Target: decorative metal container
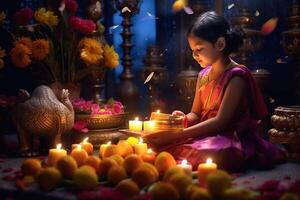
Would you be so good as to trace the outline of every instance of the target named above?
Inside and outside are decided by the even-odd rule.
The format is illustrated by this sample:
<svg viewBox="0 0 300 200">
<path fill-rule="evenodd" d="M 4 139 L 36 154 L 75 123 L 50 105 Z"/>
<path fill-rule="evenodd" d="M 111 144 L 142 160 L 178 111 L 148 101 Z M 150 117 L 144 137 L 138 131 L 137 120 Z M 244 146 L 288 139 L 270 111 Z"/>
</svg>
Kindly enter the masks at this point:
<svg viewBox="0 0 300 200">
<path fill-rule="evenodd" d="M 99 114 L 92 114 L 94 115 L 88 114 L 76 114 L 75 116 L 75 120 L 78 121 L 83 121 L 87 123 L 87 128 L 90 129 L 94 130 L 95 129 L 101 129 L 118 128 L 124 126 L 127 119 L 128 113 L 122 113 L 120 114 L 107 115 Z"/>
<path fill-rule="evenodd" d="M 268 133 L 272 142 L 282 144 L 286 147 L 287 151 L 288 151 L 289 157 L 292 160 L 300 161 L 300 106 L 288 106 L 286 107 L 279 107 L 275 109 L 275 114 L 271 117 L 271 121 L 274 127 L 274 128 L 270 129 Z"/>
</svg>

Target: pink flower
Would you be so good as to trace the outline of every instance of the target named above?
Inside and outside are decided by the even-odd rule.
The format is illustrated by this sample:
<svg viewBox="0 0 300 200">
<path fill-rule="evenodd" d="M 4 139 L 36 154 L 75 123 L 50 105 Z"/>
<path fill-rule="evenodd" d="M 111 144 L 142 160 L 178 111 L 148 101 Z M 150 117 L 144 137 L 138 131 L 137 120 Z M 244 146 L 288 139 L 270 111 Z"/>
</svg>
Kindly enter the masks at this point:
<svg viewBox="0 0 300 200">
<path fill-rule="evenodd" d="M 94 114 L 98 114 L 98 113 L 100 109 L 99 105 L 97 104 L 92 104 L 91 107 L 91 113 Z"/>
<path fill-rule="evenodd" d="M 75 109 L 76 108 L 83 108 L 81 107 L 85 104 L 85 100 L 83 98 L 79 98 L 79 99 L 74 100 L 72 103 Z"/>
<path fill-rule="evenodd" d="M 68 12 L 70 15 L 75 15 L 76 12 L 78 8 L 78 5 L 76 1 L 72 0 L 65 0 L 65 8 Z"/>
<path fill-rule="evenodd" d="M 24 8 L 20 9 L 17 13 L 16 12 L 14 16 L 15 22 L 19 25 L 25 25 L 29 23 L 29 22 L 32 18 L 34 13 L 33 13 L 32 9 L 25 7 L 27 8 Z"/>
<path fill-rule="evenodd" d="M 73 129 L 77 132 L 87 133 L 88 131 L 87 127 L 86 129 L 87 123 L 83 121 L 76 121 L 73 126 Z"/>
<path fill-rule="evenodd" d="M 119 192 L 113 189 L 109 188 L 103 188 L 99 190 L 101 191 L 86 191 L 79 193 L 78 198 L 78 200 L 125 200 L 126 198 Z"/>
<path fill-rule="evenodd" d="M 113 108 L 113 113 L 116 114 L 118 114 L 122 112 L 122 106 L 121 106 L 118 104 L 114 104 L 112 110 Z"/>
</svg>

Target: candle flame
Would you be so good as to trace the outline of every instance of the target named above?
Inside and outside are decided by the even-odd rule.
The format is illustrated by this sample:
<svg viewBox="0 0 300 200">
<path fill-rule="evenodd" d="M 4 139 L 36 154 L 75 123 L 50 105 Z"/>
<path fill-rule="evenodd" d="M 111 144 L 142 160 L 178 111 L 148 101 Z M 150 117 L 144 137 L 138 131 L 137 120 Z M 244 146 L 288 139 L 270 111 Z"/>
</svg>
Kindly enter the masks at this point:
<svg viewBox="0 0 300 200">
<path fill-rule="evenodd" d="M 81 149 L 81 145 L 79 144 L 78 143 L 77 147 L 80 151 Z"/>
<path fill-rule="evenodd" d="M 110 141 L 106 143 L 108 144 L 106 145 L 111 145 L 111 141 Z"/>
<path fill-rule="evenodd" d="M 186 159 L 182 160 L 182 164 L 181 162 L 182 165 L 187 165 L 187 160 Z"/>
<path fill-rule="evenodd" d="M 148 154 L 151 154 L 153 152 L 151 148 L 150 147 L 147 151 Z"/>
<path fill-rule="evenodd" d="M 89 138 L 87 136 L 83 141 L 83 143 L 87 143 L 87 142 Z"/>
<path fill-rule="evenodd" d="M 139 144 L 142 144 L 143 142 L 143 140 L 140 136 L 139 140 Z"/>
<path fill-rule="evenodd" d="M 160 113 L 160 110 L 157 110 L 156 113 Z"/>
<path fill-rule="evenodd" d="M 135 117 L 135 121 L 138 121 L 140 119 L 137 117 Z"/>
<path fill-rule="evenodd" d="M 210 158 L 209 157 L 206 161 L 207 164 L 211 164 L 212 163 L 212 159 Z"/>
<path fill-rule="evenodd" d="M 60 150 L 62 146 L 62 144 L 60 142 L 58 145 L 57 143 L 56 149 Z"/>
</svg>

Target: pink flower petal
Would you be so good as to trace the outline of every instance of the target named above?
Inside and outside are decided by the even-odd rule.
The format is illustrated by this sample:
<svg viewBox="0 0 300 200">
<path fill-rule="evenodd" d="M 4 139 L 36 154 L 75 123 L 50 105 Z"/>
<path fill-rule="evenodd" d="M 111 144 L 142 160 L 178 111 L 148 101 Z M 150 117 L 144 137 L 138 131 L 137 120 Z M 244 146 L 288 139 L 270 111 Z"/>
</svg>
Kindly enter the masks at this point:
<svg viewBox="0 0 300 200">
<path fill-rule="evenodd" d="M 6 173 L 11 172 L 15 169 L 12 168 L 5 168 L 7 169 L 3 169 L 2 172 L 2 173 Z"/>
</svg>

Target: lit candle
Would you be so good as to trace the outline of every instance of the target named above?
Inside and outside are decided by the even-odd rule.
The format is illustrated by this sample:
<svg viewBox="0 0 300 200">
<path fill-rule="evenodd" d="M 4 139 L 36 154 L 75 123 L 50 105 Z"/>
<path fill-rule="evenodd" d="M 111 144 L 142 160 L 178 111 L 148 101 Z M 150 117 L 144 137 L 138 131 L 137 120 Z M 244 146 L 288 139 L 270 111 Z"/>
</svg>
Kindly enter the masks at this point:
<svg viewBox="0 0 300 200">
<path fill-rule="evenodd" d="M 192 165 L 188 163 L 189 162 L 185 159 L 183 160 L 182 160 L 181 164 L 177 164 L 177 166 L 181 168 L 185 171 L 187 175 L 191 175 L 192 173 Z"/>
<path fill-rule="evenodd" d="M 82 166 L 85 162 L 88 157 L 88 156 L 87 152 L 83 149 L 82 148 L 80 144 L 76 146 L 78 147 L 74 149 L 73 149 L 71 153 L 71 156 L 76 160 L 78 167 Z"/>
<path fill-rule="evenodd" d="M 111 145 L 111 144 L 110 140 L 107 144 L 103 144 L 100 146 L 99 153 L 102 158 L 104 157 L 104 152 L 109 145 Z"/>
<path fill-rule="evenodd" d="M 145 121 L 144 120 L 143 125 L 144 132 L 149 133 L 156 131 L 155 130 L 155 121 Z"/>
<path fill-rule="evenodd" d="M 135 131 L 137 132 L 142 131 L 142 121 L 139 121 L 138 117 L 136 117 L 135 120 L 130 120 L 129 123 L 129 130 L 131 131 Z"/>
<path fill-rule="evenodd" d="M 88 141 L 89 138 L 87 137 L 83 140 L 84 141 L 79 144 L 83 147 L 81 148 L 84 149 L 88 154 L 89 155 L 93 155 L 93 145 L 90 143 Z"/>
<path fill-rule="evenodd" d="M 61 149 L 62 145 L 61 144 L 57 144 L 57 145 L 56 149 L 51 149 L 49 150 L 48 161 L 48 165 L 51 166 L 55 166 L 57 161 L 61 158 L 67 155 L 67 151 L 63 149 Z"/>
<path fill-rule="evenodd" d="M 142 155 L 142 159 L 144 162 L 148 162 L 149 163 L 154 164 L 156 157 L 156 153 L 152 151 L 152 149 L 150 148 L 146 151 L 147 152 Z"/>
<path fill-rule="evenodd" d="M 159 114 L 160 112 L 160 110 L 157 110 L 156 113 Z"/>
<path fill-rule="evenodd" d="M 207 163 L 202 163 L 198 165 L 198 180 L 200 185 L 202 186 L 206 186 L 206 181 L 207 175 L 211 173 L 216 171 L 217 169 L 217 164 L 213 163 L 212 159 L 210 158 L 208 158 L 206 162 Z"/>
<path fill-rule="evenodd" d="M 140 155 L 140 156 L 144 154 L 145 152 L 146 154 L 147 148 L 147 144 L 145 143 L 143 143 L 143 139 L 141 138 L 140 137 L 139 143 L 134 146 L 134 148 L 135 154 Z"/>
</svg>

